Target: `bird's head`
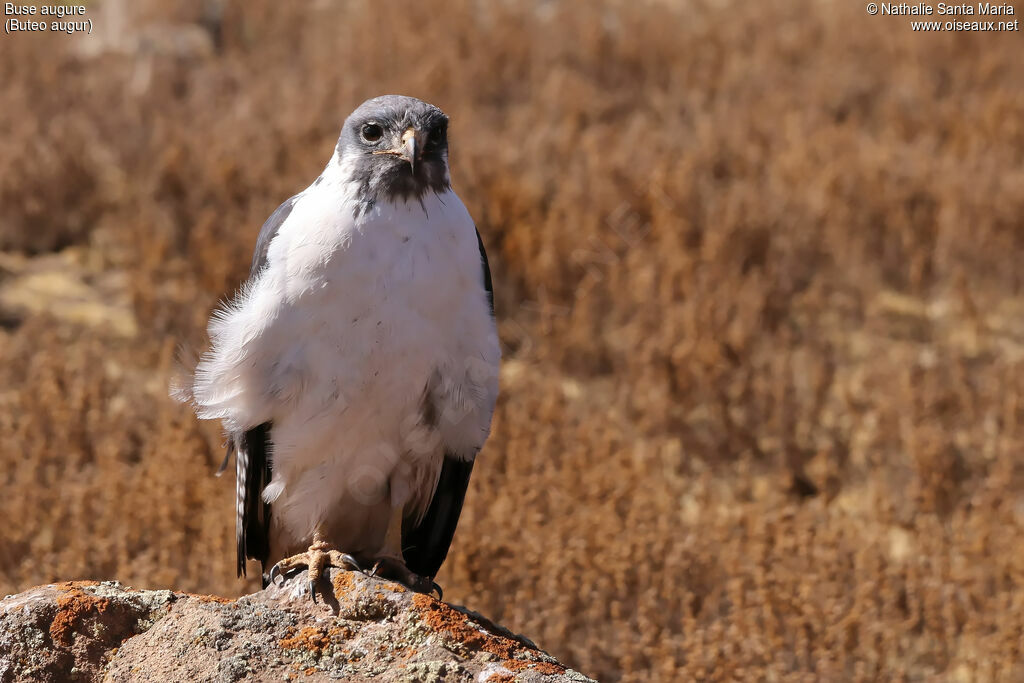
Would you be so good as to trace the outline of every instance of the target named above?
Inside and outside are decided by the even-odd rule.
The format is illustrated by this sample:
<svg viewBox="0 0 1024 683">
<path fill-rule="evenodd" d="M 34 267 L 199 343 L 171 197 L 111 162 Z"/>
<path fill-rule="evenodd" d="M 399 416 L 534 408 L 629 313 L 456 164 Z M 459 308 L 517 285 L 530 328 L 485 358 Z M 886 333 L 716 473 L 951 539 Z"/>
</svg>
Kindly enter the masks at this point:
<svg viewBox="0 0 1024 683">
<path fill-rule="evenodd" d="M 370 201 L 421 198 L 427 191 L 442 192 L 449 188 L 447 128 L 449 119 L 439 108 L 416 98 L 396 95 L 387 95 L 368 100 L 359 106 L 345 121 L 338 143 L 339 163 L 351 170 L 351 180 L 358 184 L 362 199 Z"/>
</svg>

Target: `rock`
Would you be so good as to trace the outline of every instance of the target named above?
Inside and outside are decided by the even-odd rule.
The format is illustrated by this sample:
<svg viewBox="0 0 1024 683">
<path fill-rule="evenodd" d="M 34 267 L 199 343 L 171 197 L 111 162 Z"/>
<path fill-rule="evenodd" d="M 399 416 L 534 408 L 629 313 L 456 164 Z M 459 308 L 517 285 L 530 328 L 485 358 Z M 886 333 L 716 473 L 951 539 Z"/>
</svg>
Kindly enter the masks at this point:
<svg viewBox="0 0 1024 683">
<path fill-rule="evenodd" d="M 0 681 L 94 681 L 201 680 L 230 682 L 242 680 L 361 680 L 417 682 L 448 681 L 524 682 L 589 681 L 587 677 L 568 669 L 530 642 L 472 612 L 408 590 L 399 585 L 361 574 L 331 569 L 314 605 L 305 589 L 308 580 L 304 571 L 285 583 L 235 600 L 167 591 L 139 591 L 114 582 L 68 582 L 37 587 L 0 601 Z"/>
</svg>

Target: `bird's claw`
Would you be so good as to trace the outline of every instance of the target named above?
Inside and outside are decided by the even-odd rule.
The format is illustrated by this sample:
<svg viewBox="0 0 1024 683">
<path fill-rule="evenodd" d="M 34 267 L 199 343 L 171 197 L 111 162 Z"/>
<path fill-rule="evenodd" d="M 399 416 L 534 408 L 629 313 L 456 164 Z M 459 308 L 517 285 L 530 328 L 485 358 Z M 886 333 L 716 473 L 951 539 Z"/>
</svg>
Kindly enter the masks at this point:
<svg viewBox="0 0 1024 683">
<path fill-rule="evenodd" d="M 436 591 L 438 600 L 443 600 L 443 591 L 441 586 L 435 581 L 431 581 L 432 585 L 432 591 Z"/>
<path fill-rule="evenodd" d="M 338 551 L 329 547 L 327 543 L 320 541 L 315 543 L 305 552 L 282 559 L 272 567 L 268 575 L 268 584 L 284 586 L 287 573 L 303 567 L 308 568 L 309 581 L 308 586 L 313 603 L 317 603 L 315 588 L 317 582 L 327 567 L 336 567 L 342 569 L 353 569 L 357 571 L 362 571 L 358 563 L 352 555 Z M 277 585 L 276 580 L 280 577 L 281 581 Z"/>
<path fill-rule="evenodd" d="M 343 563 L 348 565 L 355 571 L 363 572 L 363 570 L 359 564 L 353 556 L 347 553 L 338 553 Z"/>
<path fill-rule="evenodd" d="M 268 585 L 275 585 L 275 579 L 280 576 L 282 580 L 282 586 L 284 581 L 283 575 L 278 564 L 274 564 L 269 572 L 268 581 Z"/>
</svg>

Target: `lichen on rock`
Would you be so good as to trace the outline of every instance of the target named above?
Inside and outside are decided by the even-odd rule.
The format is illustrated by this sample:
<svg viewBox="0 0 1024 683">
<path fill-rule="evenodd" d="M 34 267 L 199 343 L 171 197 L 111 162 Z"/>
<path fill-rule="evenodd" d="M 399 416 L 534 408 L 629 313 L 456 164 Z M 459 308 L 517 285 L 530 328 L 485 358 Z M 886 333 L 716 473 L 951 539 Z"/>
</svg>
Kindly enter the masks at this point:
<svg viewBox="0 0 1024 683">
<path fill-rule="evenodd" d="M 38 587 L 0 601 L 0 682 L 30 680 L 134 681 L 141 680 L 284 680 L 323 681 L 343 679 L 401 681 L 583 682 L 591 679 L 567 669 L 528 640 L 494 624 L 482 616 L 368 575 L 331 569 L 315 605 L 306 591 L 308 579 L 303 572 L 283 584 L 234 600 L 167 591 L 138 591 L 114 582 L 69 582 Z"/>
</svg>

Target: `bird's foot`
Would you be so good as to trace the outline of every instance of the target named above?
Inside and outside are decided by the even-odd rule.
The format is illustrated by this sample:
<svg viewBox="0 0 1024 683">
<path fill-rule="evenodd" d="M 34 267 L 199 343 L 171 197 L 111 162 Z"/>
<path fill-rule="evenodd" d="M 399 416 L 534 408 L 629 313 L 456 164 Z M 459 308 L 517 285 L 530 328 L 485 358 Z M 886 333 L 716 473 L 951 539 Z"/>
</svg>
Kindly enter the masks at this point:
<svg viewBox="0 0 1024 683">
<path fill-rule="evenodd" d="M 316 585 L 322 575 L 325 568 L 332 567 L 362 571 L 357 561 L 350 555 L 339 551 L 333 548 L 325 541 L 315 541 L 307 551 L 282 559 L 272 567 L 269 573 L 269 583 L 274 583 L 276 577 L 281 576 L 283 586 L 285 574 L 303 567 L 308 568 L 309 590 L 313 603 L 317 603 L 316 594 Z"/>
<path fill-rule="evenodd" d="M 434 582 L 432 578 L 421 576 L 411 571 L 402 560 L 389 556 L 383 556 L 378 558 L 369 573 L 370 576 L 377 576 L 397 582 L 416 592 L 427 594 L 436 592 L 439 600 L 443 598 L 443 592 L 441 586 Z"/>
</svg>

